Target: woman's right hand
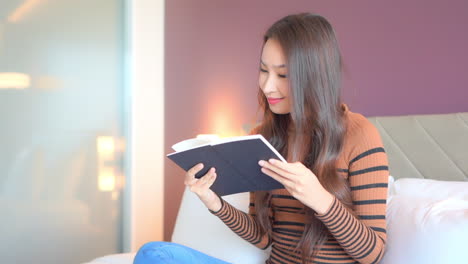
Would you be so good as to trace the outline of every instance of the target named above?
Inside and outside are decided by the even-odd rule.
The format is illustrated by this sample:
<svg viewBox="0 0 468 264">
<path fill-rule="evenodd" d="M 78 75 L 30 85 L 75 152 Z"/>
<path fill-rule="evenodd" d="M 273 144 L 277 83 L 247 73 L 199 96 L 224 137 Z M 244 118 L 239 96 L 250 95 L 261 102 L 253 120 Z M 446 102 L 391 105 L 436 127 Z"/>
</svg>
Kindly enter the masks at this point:
<svg viewBox="0 0 468 264">
<path fill-rule="evenodd" d="M 215 212 L 220 210 L 222 205 L 220 198 L 210 188 L 216 179 L 216 173 L 215 168 L 211 168 L 204 176 L 199 179 L 195 178 L 196 173 L 203 169 L 203 164 L 199 163 L 187 171 L 185 178 L 184 184 L 189 187 L 190 191 L 194 192 L 200 199 L 204 203 L 207 208 Z"/>
</svg>

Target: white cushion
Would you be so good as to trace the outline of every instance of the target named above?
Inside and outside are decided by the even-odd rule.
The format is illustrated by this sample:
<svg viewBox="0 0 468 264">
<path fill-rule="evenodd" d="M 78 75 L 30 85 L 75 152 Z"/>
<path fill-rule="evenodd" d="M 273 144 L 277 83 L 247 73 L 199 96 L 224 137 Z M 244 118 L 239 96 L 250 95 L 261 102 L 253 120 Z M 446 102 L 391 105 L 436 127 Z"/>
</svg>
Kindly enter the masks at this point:
<svg viewBox="0 0 468 264">
<path fill-rule="evenodd" d="M 97 258 L 92 261 L 87 263 L 82 263 L 85 264 L 132 264 L 136 253 L 125 253 L 121 254 L 117 254 L 109 255 Z"/>
<path fill-rule="evenodd" d="M 393 188 L 395 180 L 394 177 L 390 175 L 388 179 L 388 186 L 387 191 L 389 196 L 390 195 L 394 192 L 393 190 L 394 186 Z"/>
<path fill-rule="evenodd" d="M 381 263 L 386 264 L 397 263 L 401 264 L 410 263 L 431 263 L 435 264 L 456 263 L 464 263 L 468 257 L 466 249 L 466 237 L 468 237 L 468 182 L 451 182 L 421 179 L 399 179 L 394 182 L 388 201 L 387 214 L 387 239 L 386 252 Z"/>
<path fill-rule="evenodd" d="M 184 193 L 174 229 L 172 237 L 172 242 L 178 243 L 193 248 L 211 256 L 233 263 L 248 264 L 263 264 L 269 255 L 269 250 L 262 250 L 245 241 L 232 231 L 219 219 L 216 216 L 212 215 L 195 194 L 186 189 Z M 247 212 L 249 203 L 249 193 L 240 193 L 222 197 L 229 203 L 242 211 Z"/>
<path fill-rule="evenodd" d="M 468 182 L 452 181 L 445 181 L 428 179 L 408 178 L 403 178 L 395 181 L 392 186 L 391 190 L 390 195 L 403 195 L 423 197 L 441 200 L 439 199 L 455 198 L 468 200 Z"/>
</svg>

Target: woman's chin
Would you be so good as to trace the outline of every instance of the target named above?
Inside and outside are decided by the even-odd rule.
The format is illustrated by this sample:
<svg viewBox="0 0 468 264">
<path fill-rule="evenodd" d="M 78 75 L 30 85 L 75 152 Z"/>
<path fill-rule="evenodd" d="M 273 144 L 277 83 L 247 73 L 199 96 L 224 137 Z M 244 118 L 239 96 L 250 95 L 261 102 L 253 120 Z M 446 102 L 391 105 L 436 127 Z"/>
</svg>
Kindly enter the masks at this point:
<svg viewBox="0 0 468 264">
<path fill-rule="evenodd" d="M 273 109 L 275 108 L 270 107 L 270 110 L 275 114 L 282 115 L 289 114 L 290 112 L 290 111 L 278 109 Z"/>
</svg>

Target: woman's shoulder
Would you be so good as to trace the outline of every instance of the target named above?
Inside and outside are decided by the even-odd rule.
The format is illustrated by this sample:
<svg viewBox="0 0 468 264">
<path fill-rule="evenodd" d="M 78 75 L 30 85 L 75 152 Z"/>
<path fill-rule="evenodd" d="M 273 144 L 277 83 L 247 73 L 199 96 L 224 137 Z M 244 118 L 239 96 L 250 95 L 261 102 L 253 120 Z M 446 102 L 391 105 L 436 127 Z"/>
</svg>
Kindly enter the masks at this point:
<svg viewBox="0 0 468 264">
<path fill-rule="evenodd" d="M 251 129 L 246 129 L 249 131 L 248 135 L 252 135 L 259 134 L 260 132 L 261 127 L 261 123 L 258 123 L 253 125 L 249 128 Z"/>
<path fill-rule="evenodd" d="M 344 111 L 344 115 L 346 124 L 346 128 L 345 143 L 347 145 L 382 145 L 380 135 L 378 130 L 373 123 L 368 120 L 365 116 L 359 113 L 352 112 L 346 105 L 343 105 Z"/>
</svg>

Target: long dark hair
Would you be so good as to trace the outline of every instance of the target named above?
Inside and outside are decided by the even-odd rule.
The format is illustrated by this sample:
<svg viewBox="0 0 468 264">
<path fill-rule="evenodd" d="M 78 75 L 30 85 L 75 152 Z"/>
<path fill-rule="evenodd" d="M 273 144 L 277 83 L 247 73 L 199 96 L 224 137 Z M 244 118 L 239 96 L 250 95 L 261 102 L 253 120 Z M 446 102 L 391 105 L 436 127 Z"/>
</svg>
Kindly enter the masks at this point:
<svg viewBox="0 0 468 264">
<path fill-rule="evenodd" d="M 312 170 L 326 190 L 335 196 L 346 206 L 350 208 L 352 204 L 351 193 L 344 179 L 338 175 L 336 165 L 338 157 L 342 149 L 346 127 L 343 112 L 341 97 L 341 83 L 342 61 L 337 40 L 333 29 L 329 22 L 323 17 L 315 14 L 303 13 L 287 16 L 274 23 L 267 31 L 264 37 L 264 44 L 269 39 L 274 39 L 279 42 L 285 56 L 292 104 L 290 113 L 281 115 L 273 113 L 269 108 L 268 103 L 260 88 L 258 95 L 260 106 L 263 110 L 263 120 L 256 132 L 263 135 L 284 155 L 288 157 L 288 162 L 299 161 Z M 306 207 L 305 211 L 308 221 L 301 239 L 294 250 L 301 252 L 302 262 L 306 263 L 307 259 L 315 255 L 317 249 L 321 247 L 327 238 L 328 232 L 325 226 L 315 217 L 312 209 Z M 267 213 L 271 198 L 270 192 L 262 192 L 255 193 L 256 216 L 259 222 L 263 233 L 272 233 L 271 223 Z"/>
</svg>

